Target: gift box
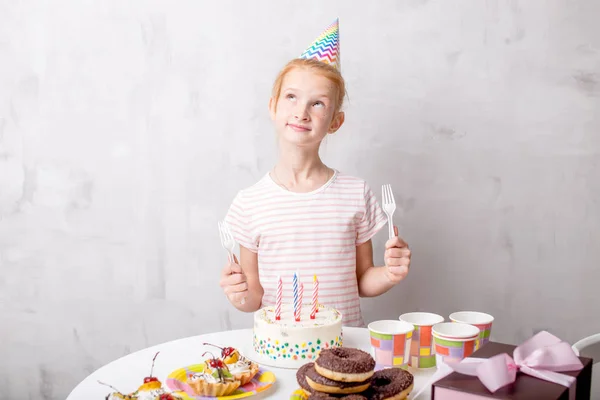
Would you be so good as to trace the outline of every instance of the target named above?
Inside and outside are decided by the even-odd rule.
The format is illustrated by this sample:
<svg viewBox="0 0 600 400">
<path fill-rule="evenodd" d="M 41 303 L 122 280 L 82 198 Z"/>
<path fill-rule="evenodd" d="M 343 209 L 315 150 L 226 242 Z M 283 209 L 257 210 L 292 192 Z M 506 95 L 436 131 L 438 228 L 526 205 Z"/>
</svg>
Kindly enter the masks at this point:
<svg viewBox="0 0 600 400">
<path fill-rule="evenodd" d="M 544 380 L 516 370 L 511 373 L 516 374 L 513 382 L 500 387 L 496 390 L 492 391 L 482 383 L 482 379 L 477 376 L 466 375 L 455 371 L 433 383 L 431 390 L 431 399 L 436 400 L 447 400 L 506 399 L 522 400 L 529 399 L 558 399 L 563 400 L 574 399 L 579 400 L 590 399 L 592 364 L 592 358 L 578 357 L 583 365 L 582 369 L 571 371 L 564 371 L 559 373 L 576 378 L 575 382 L 570 387 Z M 472 359 L 486 359 L 503 354 L 512 356 L 517 346 L 493 342 L 489 342 L 471 355 Z"/>
</svg>

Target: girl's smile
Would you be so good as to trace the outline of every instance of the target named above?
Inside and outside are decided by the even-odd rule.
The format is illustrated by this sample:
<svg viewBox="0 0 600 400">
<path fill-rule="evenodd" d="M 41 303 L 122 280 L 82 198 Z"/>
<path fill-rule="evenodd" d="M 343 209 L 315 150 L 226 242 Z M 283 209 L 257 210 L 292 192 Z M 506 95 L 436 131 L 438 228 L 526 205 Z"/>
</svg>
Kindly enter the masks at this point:
<svg viewBox="0 0 600 400">
<path fill-rule="evenodd" d="M 302 133 L 305 132 L 310 131 L 310 128 L 304 125 L 294 124 L 288 123 L 287 126 L 296 132 Z"/>
</svg>

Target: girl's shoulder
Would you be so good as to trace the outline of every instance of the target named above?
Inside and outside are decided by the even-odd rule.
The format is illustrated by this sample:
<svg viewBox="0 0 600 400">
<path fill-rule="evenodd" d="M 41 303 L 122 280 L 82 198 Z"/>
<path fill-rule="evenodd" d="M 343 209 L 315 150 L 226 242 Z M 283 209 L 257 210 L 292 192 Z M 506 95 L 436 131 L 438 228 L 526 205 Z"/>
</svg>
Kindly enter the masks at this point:
<svg viewBox="0 0 600 400">
<path fill-rule="evenodd" d="M 356 183 L 365 183 L 367 182 L 363 179 L 359 177 L 354 175 L 348 174 L 342 171 L 336 169 L 336 175 L 339 180 L 351 182 Z"/>
<path fill-rule="evenodd" d="M 360 177 L 352 175 L 336 170 L 336 183 L 342 185 L 358 187 L 362 187 L 369 191 L 369 186 L 366 180 Z"/>
<path fill-rule="evenodd" d="M 269 192 L 273 189 L 272 188 L 271 180 L 267 173 L 252 185 L 245 187 L 239 190 L 236 195 L 234 201 L 243 201 L 246 199 L 252 198 L 270 196 Z"/>
</svg>

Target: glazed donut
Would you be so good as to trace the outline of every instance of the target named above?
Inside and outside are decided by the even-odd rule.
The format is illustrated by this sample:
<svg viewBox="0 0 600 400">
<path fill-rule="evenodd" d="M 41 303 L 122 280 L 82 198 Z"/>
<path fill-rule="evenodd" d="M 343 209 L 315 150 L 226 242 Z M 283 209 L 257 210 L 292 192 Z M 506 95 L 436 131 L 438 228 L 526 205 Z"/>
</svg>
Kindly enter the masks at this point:
<svg viewBox="0 0 600 400">
<path fill-rule="evenodd" d="M 375 361 L 370 354 L 359 349 L 342 347 L 321 350 L 315 362 L 315 370 L 322 376 L 338 382 L 364 382 L 373 376 L 375 365 Z"/>
<path fill-rule="evenodd" d="M 314 367 L 309 367 L 306 371 L 306 383 L 312 388 L 314 392 L 319 392 L 331 394 L 353 394 L 363 392 L 369 388 L 371 379 L 369 377 L 366 381 L 360 382 L 342 382 L 333 380 L 318 374 Z"/>
<path fill-rule="evenodd" d="M 387 368 L 375 372 L 372 378 L 370 387 L 365 394 L 370 400 L 399 400 L 406 399 L 412 390 L 414 383 L 414 376 L 409 372 L 399 368 Z"/>
</svg>

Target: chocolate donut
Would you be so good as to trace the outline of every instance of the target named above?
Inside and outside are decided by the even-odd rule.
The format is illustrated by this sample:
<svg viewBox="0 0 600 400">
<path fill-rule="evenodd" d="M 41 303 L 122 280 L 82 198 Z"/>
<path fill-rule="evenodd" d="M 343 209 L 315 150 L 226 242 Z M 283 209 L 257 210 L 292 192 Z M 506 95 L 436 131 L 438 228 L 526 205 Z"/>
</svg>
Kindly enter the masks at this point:
<svg viewBox="0 0 600 400">
<path fill-rule="evenodd" d="M 375 372 L 372 378 L 370 387 L 365 394 L 370 400 L 397 400 L 406 399 L 412 390 L 413 389 L 414 379 L 413 375 L 409 372 L 399 368 L 387 368 Z"/>
<path fill-rule="evenodd" d="M 306 373 L 308 369 L 314 369 L 314 363 L 310 362 L 300 367 L 296 373 L 296 378 L 299 385 L 302 389 L 308 393 L 313 393 L 314 391 L 308 384 L 306 380 Z"/>
<path fill-rule="evenodd" d="M 315 362 L 315 369 L 320 375 L 336 381 L 347 382 L 364 382 L 373 375 L 375 366 L 375 361 L 369 353 L 355 348 L 337 347 L 335 348 L 321 350 Z"/>
<path fill-rule="evenodd" d="M 347 400 L 368 400 L 367 398 L 363 396 L 358 394 L 342 395 L 330 395 L 325 393 L 315 392 L 309 396 L 307 400 L 336 400 L 340 399 Z"/>
<path fill-rule="evenodd" d="M 369 378 L 362 382 L 345 382 L 332 380 L 319 374 L 313 366 L 307 367 L 305 374 L 307 384 L 312 388 L 314 392 L 319 392 L 331 394 L 353 394 L 362 392 L 369 388 L 371 379 Z"/>
</svg>

